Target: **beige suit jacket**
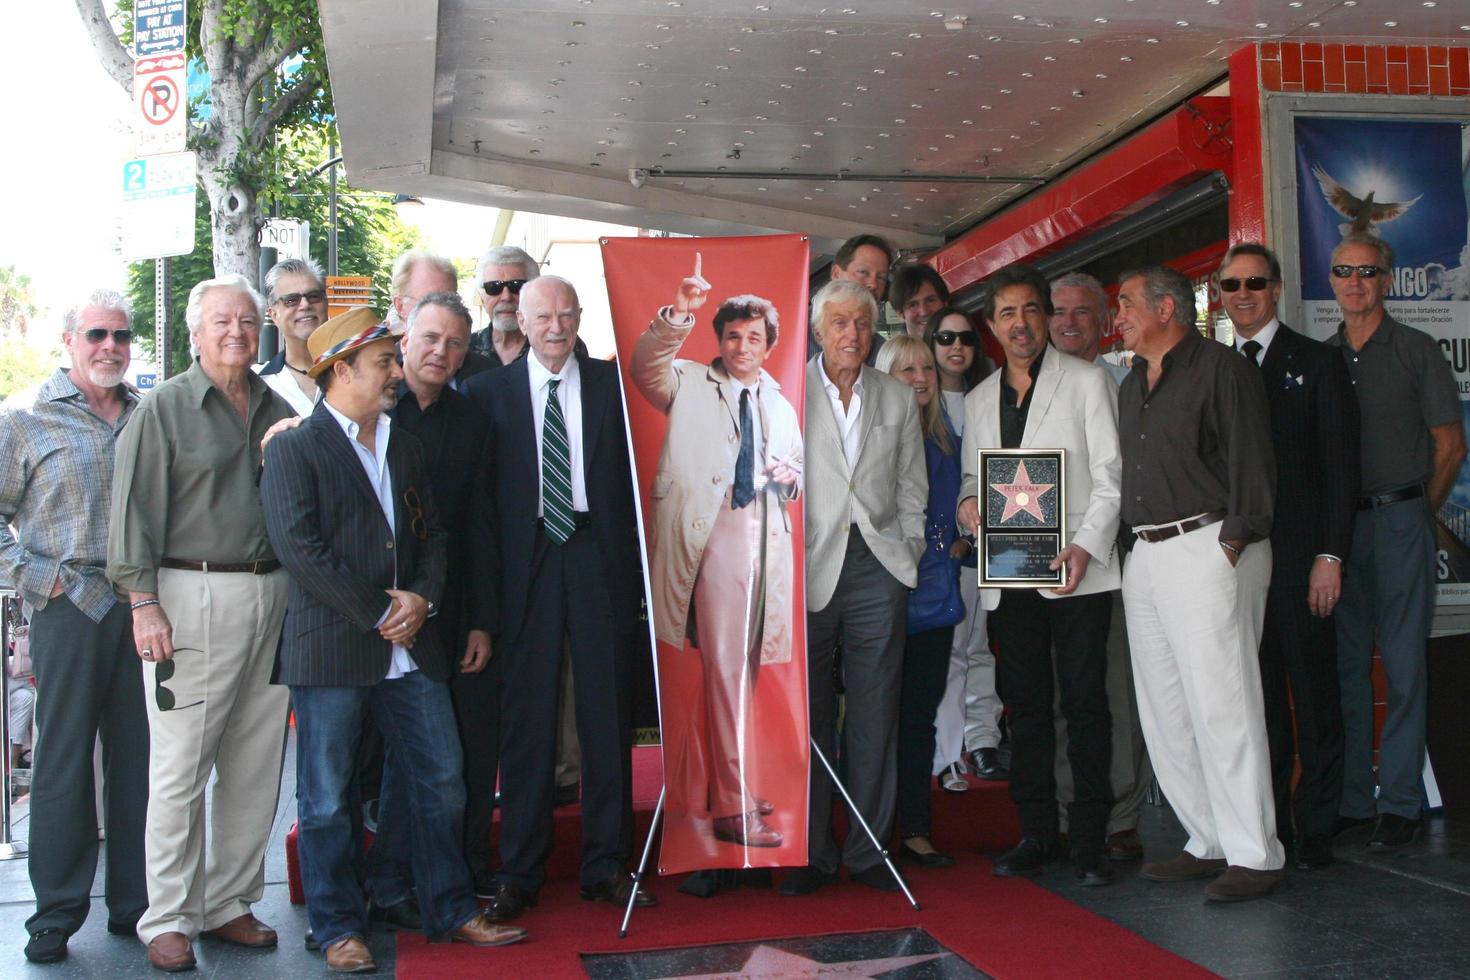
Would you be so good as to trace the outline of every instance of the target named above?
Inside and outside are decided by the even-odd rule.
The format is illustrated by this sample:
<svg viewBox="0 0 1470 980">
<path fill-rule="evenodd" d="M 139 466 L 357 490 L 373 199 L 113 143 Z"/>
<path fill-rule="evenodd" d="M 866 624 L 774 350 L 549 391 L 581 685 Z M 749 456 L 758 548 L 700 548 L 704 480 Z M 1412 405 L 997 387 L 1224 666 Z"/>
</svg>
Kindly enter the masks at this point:
<svg viewBox="0 0 1470 980">
<path fill-rule="evenodd" d="M 719 359 L 710 365 L 675 358 L 695 323 L 679 326 L 666 319 L 666 307 L 634 346 L 632 375 L 637 388 L 653 406 L 668 415 L 669 424 L 652 487 L 653 516 L 649 557 L 653 612 L 657 638 L 681 649 L 685 641 L 693 591 L 707 541 L 733 482 L 739 446 L 739 397 Z M 766 597 L 761 663 L 781 663 L 791 660 L 794 555 L 791 518 L 785 507 L 800 493 L 800 478 L 795 488 L 769 487 L 764 588 Z M 755 465 L 758 488 L 768 463 L 781 458 L 800 475 L 803 468 L 802 436 L 794 407 L 781 395 L 779 382 L 762 370 L 757 401 L 764 456 Z"/>
<path fill-rule="evenodd" d="M 917 403 L 911 388 L 866 365 L 860 375 L 864 389 L 858 421 L 860 453 L 853 468 L 849 468 L 827 390 L 820 352 L 807 363 L 805 402 L 807 453 L 805 514 L 807 610 L 820 612 L 832 599 L 843 564 L 850 526 L 857 525 L 867 545 L 889 573 L 911 589 L 917 584 L 917 561 L 924 548 L 928 480 Z"/>
<path fill-rule="evenodd" d="M 1120 508 L 1121 457 L 1117 429 L 1117 386 L 1104 368 L 1047 347 L 1039 370 L 1020 448 L 1065 449 L 1066 540 L 1085 549 L 1092 557 L 1076 596 L 1121 588 L 1121 563 L 1115 550 Z M 1001 447 L 999 398 L 1002 371 L 993 372 L 966 396 L 960 501 L 979 494 L 978 450 Z M 981 589 L 984 608 L 997 608 L 1001 590 Z M 1044 597 L 1059 598 L 1047 587 L 1038 590 Z"/>
</svg>

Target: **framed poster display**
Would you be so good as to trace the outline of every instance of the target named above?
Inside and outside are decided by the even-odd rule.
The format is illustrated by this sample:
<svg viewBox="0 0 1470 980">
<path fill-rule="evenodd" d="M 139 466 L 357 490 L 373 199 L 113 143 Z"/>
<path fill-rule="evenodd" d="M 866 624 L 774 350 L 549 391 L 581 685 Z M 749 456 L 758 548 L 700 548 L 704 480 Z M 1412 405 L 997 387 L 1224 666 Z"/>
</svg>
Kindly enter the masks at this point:
<svg viewBox="0 0 1470 980">
<path fill-rule="evenodd" d="M 978 537 L 979 561 L 979 585 L 983 588 L 1023 588 L 1058 587 L 1065 584 L 1065 567 L 1049 567 L 1065 544 L 1065 449 L 980 449 L 979 470 L 981 477 L 981 518 Z"/>
</svg>

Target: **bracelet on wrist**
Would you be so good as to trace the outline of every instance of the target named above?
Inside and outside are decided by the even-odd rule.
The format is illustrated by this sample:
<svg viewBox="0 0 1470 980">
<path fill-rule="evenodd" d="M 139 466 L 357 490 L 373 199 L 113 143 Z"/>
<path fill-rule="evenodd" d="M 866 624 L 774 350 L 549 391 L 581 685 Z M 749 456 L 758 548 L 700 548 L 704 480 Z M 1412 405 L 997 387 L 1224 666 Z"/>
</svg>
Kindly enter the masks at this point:
<svg viewBox="0 0 1470 980">
<path fill-rule="evenodd" d="M 161 605 L 161 601 L 156 598 L 151 598 L 138 601 L 130 604 L 130 609 L 135 610 L 149 606 Z"/>
</svg>

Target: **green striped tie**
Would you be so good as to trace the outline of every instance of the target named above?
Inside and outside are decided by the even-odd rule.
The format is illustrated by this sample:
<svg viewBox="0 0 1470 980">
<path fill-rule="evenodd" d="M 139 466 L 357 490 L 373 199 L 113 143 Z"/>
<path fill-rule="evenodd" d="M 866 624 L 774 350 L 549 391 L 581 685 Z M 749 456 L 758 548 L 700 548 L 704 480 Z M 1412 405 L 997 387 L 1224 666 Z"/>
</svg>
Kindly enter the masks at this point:
<svg viewBox="0 0 1470 980">
<path fill-rule="evenodd" d="M 561 379 L 552 379 L 549 384 L 544 416 L 543 429 L 542 488 L 545 530 L 550 538 L 559 544 L 566 543 L 574 530 L 569 442 L 563 410 L 556 392 Z"/>
</svg>

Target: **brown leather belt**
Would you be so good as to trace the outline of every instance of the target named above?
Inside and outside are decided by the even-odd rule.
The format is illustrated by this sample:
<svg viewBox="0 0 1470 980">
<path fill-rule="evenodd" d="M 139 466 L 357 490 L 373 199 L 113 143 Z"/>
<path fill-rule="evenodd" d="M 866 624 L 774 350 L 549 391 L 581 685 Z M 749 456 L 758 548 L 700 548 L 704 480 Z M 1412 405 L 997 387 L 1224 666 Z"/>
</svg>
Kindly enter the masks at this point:
<svg viewBox="0 0 1470 980">
<path fill-rule="evenodd" d="M 1154 543 L 1161 542 L 1222 521 L 1226 516 L 1224 512 L 1217 511 L 1204 514 L 1194 518 L 1146 529 L 1134 529 L 1137 537 L 1147 542 Z"/>
<path fill-rule="evenodd" d="M 165 558 L 160 561 L 161 566 L 170 569 L 220 573 L 248 573 L 258 575 L 264 575 L 273 572 L 281 567 L 280 561 L 274 559 L 239 562 L 194 561 L 170 558 Z"/>
</svg>

